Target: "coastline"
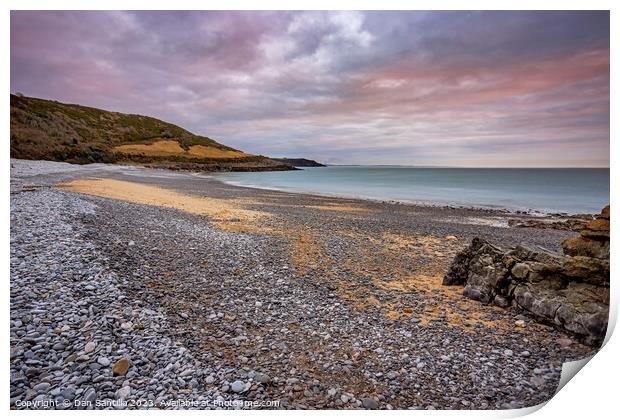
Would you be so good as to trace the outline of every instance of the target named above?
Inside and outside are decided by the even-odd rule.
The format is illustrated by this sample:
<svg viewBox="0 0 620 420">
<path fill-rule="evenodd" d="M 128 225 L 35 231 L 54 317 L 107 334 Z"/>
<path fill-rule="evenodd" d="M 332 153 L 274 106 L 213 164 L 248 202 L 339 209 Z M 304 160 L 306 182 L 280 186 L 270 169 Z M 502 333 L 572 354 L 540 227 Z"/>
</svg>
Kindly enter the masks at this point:
<svg viewBox="0 0 620 420">
<path fill-rule="evenodd" d="M 526 215 L 534 217 L 565 216 L 570 217 L 572 213 L 560 213 L 549 211 L 512 209 L 500 206 L 483 206 L 467 205 L 449 204 L 431 201 L 415 200 L 403 200 L 389 199 L 373 196 L 351 195 L 313 191 L 305 191 L 282 187 L 271 187 L 249 184 L 221 179 L 216 175 L 199 173 L 194 174 L 207 176 L 219 182 L 236 187 L 279 192 L 304 195 L 332 199 L 356 200 L 363 201 L 386 204 L 405 205 L 416 207 L 422 207 L 438 209 L 458 209 L 505 215 Z"/>
<path fill-rule="evenodd" d="M 567 207 L 558 207 L 545 206 L 539 201 L 536 207 L 536 199 L 531 199 L 527 205 L 523 204 L 494 202 L 481 197 L 467 200 L 445 197 L 435 194 L 435 198 L 425 197 L 432 186 L 427 184 L 412 185 L 409 190 L 396 186 L 406 180 L 395 176 L 392 180 L 395 184 L 391 186 L 385 185 L 389 192 L 377 191 L 377 185 L 368 185 L 367 191 L 362 194 L 361 189 L 367 189 L 362 176 L 362 182 L 358 184 L 352 183 L 346 179 L 359 174 L 339 173 L 332 173 L 328 176 L 322 172 L 328 169 L 309 168 L 311 172 L 316 172 L 317 178 L 310 175 L 304 180 L 303 174 L 297 173 L 291 176 L 276 174 L 267 174 L 266 178 L 260 178 L 259 183 L 241 174 L 209 174 L 195 173 L 199 177 L 210 177 L 234 186 L 292 193 L 307 194 L 327 197 L 375 201 L 438 208 L 443 207 L 469 209 L 485 211 L 489 210 L 515 214 L 526 214 L 531 216 L 548 217 L 568 217 L 590 215 L 595 215 L 610 199 L 600 200 L 600 204 L 593 204 L 574 206 L 572 210 Z M 332 176 L 335 183 L 342 175 L 351 192 L 335 191 L 342 188 L 333 188 L 324 182 Z M 435 168 L 399 167 L 396 169 L 411 169 L 478 170 L 475 168 Z M 564 206 L 570 201 L 568 196 L 560 196 L 556 197 L 564 202 Z M 363 170 L 376 168 L 371 166 L 353 166 L 353 168 Z M 462 196 L 468 194 L 466 190 L 457 191 Z M 566 168 L 546 168 L 550 170 L 566 170 Z M 492 194 L 492 190 L 486 190 L 485 195 Z M 417 188 L 421 188 L 419 192 L 413 193 Z M 524 195 L 523 200 L 530 198 Z M 411 195 L 419 195 L 419 199 Z M 475 194 L 476 189 L 470 191 Z M 531 193 L 538 193 L 534 189 Z M 501 197 L 505 202 L 506 197 Z"/>
<path fill-rule="evenodd" d="M 539 404 L 554 395 L 563 361 L 581 359 L 597 350 L 571 341 L 562 333 L 509 310 L 489 307 L 463 297 L 458 290 L 440 285 L 444 273 L 456 253 L 478 235 L 506 247 L 519 244 L 557 250 L 562 239 L 573 235 L 566 231 L 501 227 L 488 223 L 509 216 L 503 211 L 424 206 L 283 192 L 236 186 L 186 173 L 111 165 L 80 167 L 55 163 L 11 160 L 11 344 L 12 398 L 43 395 L 50 390 L 66 391 L 66 384 L 81 381 L 80 396 L 146 398 L 163 404 L 174 396 L 201 399 L 236 398 L 255 401 L 279 400 L 281 408 L 354 408 L 376 403 L 380 408 L 519 408 Z M 113 376 L 109 366 L 122 358 L 129 360 L 131 376 Z M 25 330 L 39 316 L 50 321 L 45 331 Z M 458 377 L 470 377 L 472 382 L 458 382 L 446 400 L 446 383 Z M 35 371 L 25 369 L 33 355 L 39 362 Z M 47 365 L 60 364 L 59 374 L 51 375 Z M 48 386 L 28 395 L 46 377 Z M 515 327 L 515 320 L 525 320 L 527 328 Z M 44 343 L 34 351 L 31 343 Z M 481 394 L 478 384 L 487 382 Z M 411 390 L 423 388 L 422 395 Z"/>
</svg>

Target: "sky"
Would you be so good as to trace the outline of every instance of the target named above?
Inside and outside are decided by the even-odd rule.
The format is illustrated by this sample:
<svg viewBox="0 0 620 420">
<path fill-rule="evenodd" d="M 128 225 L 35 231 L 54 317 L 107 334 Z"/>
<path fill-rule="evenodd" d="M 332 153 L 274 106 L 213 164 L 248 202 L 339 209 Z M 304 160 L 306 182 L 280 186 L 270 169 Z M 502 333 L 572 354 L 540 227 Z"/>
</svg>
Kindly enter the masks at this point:
<svg viewBox="0 0 620 420">
<path fill-rule="evenodd" d="M 102 12 L 11 11 L 11 91 L 37 97 L 156 117 L 246 152 L 276 157 L 303 157 L 334 164 L 375 164 L 495 167 L 608 167 L 610 134 L 609 12 L 523 11 L 492 12 L 440 11 L 385 12 Z"/>
</svg>

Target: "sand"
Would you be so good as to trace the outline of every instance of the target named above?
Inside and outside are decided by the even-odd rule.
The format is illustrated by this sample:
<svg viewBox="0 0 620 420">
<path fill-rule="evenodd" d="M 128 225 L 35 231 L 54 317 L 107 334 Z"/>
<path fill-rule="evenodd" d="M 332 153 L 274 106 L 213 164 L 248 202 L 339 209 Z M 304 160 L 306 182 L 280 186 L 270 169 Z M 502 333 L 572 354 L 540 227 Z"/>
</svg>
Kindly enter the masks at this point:
<svg viewBox="0 0 620 420">
<path fill-rule="evenodd" d="M 252 223 L 259 218 L 267 216 L 268 213 L 245 209 L 240 206 L 235 200 L 226 200 L 185 194 L 169 189 L 139 183 L 123 181 L 112 179 L 80 179 L 57 185 L 60 189 L 141 204 L 172 208 L 207 217 L 211 219 L 216 225 L 224 230 L 239 232 L 253 230 Z"/>
</svg>

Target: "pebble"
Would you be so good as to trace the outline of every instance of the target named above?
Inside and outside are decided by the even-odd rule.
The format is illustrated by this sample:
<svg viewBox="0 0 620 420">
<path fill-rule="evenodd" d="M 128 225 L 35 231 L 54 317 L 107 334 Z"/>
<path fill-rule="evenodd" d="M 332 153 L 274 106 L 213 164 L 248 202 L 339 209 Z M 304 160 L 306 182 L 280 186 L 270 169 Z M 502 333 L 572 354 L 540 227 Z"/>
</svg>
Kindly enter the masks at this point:
<svg viewBox="0 0 620 420">
<path fill-rule="evenodd" d="M 50 387 L 51 386 L 50 383 L 44 382 L 43 382 L 34 386 L 33 389 L 34 390 L 38 392 L 43 392 L 47 391 Z"/>
<path fill-rule="evenodd" d="M 11 194 L 11 292 L 11 331 L 11 410 L 17 400 L 63 399 L 89 401 L 119 398 L 161 401 L 176 399 L 225 401 L 233 397 L 255 401 L 279 399 L 282 408 L 364 408 L 495 409 L 536 405 L 554 394 L 564 359 L 582 357 L 581 347 L 551 330 L 543 334 L 565 349 L 543 347 L 538 328 L 526 328 L 509 335 L 481 325 L 475 334 L 450 324 L 459 317 L 467 321 L 470 308 L 457 298 L 435 300 L 433 295 L 399 291 L 399 278 L 389 270 L 411 264 L 435 263 L 433 251 L 454 252 L 450 243 L 432 241 L 422 255 L 418 246 L 409 246 L 398 262 L 386 259 L 380 263 L 386 268 L 376 281 L 371 262 L 355 258 L 362 250 L 377 259 L 384 259 L 383 226 L 389 226 L 397 236 L 446 238 L 446 233 L 458 232 L 459 222 L 402 217 L 408 211 L 384 212 L 389 204 L 368 216 L 303 212 L 295 205 L 322 199 L 291 195 L 281 211 L 303 216 L 309 241 L 317 228 L 329 233 L 317 249 L 322 264 L 305 269 L 290 258 L 289 241 L 298 232 L 292 227 L 289 237 L 228 232 L 213 226 L 207 218 L 172 210 L 70 193 L 54 188 L 40 188 L 32 192 Z M 11 161 L 11 192 L 26 182 L 48 186 L 68 179 L 99 175 L 96 169 L 53 162 Z M 549 240 L 519 231 L 476 226 L 476 233 L 543 245 L 556 242 L 558 232 L 546 231 Z M 206 178 L 191 186 L 193 193 L 239 194 L 239 190 Z M 499 314 L 475 303 L 485 321 L 533 322 L 530 318 Z M 353 310 L 336 279 L 347 282 L 347 294 L 372 299 L 373 305 Z M 185 173 L 177 172 L 165 181 L 186 192 Z M 383 311 L 388 304 L 401 315 L 393 321 Z M 426 323 L 426 314 L 436 310 L 441 316 Z M 54 176 L 44 175 L 51 168 L 61 168 Z M 371 242 L 359 237 L 366 227 Z M 393 287 L 374 287 L 381 280 Z M 471 393 L 472 382 L 481 392 Z M 106 165 L 106 177 L 115 167 Z"/>
<path fill-rule="evenodd" d="M 236 393 L 240 393 L 244 391 L 245 389 L 245 383 L 239 380 L 235 381 L 231 384 L 231 390 Z"/>
<path fill-rule="evenodd" d="M 373 398 L 367 397 L 369 398 L 364 398 L 362 404 L 364 408 L 373 410 L 378 408 L 378 401 Z"/>
<path fill-rule="evenodd" d="M 255 382 L 263 384 L 267 384 L 271 382 L 271 379 L 269 375 L 259 372 L 257 372 L 253 378 Z"/>
<path fill-rule="evenodd" d="M 114 364 L 112 370 L 114 376 L 124 376 L 128 371 L 130 367 L 130 363 L 128 359 L 124 358 L 117 360 Z"/>
<path fill-rule="evenodd" d="M 557 342 L 558 344 L 563 347 L 567 347 L 571 345 L 573 342 L 571 339 L 567 338 L 561 338 L 557 340 Z"/>
<path fill-rule="evenodd" d="M 123 387 L 117 390 L 115 394 L 116 399 L 125 400 L 130 396 L 131 392 L 132 391 L 130 386 L 123 386 Z"/>
<path fill-rule="evenodd" d="M 101 356 L 97 358 L 97 363 L 101 365 L 102 367 L 106 367 L 109 366 L 110 362 L 110 361 L 107 357 Z"/>
</svg>

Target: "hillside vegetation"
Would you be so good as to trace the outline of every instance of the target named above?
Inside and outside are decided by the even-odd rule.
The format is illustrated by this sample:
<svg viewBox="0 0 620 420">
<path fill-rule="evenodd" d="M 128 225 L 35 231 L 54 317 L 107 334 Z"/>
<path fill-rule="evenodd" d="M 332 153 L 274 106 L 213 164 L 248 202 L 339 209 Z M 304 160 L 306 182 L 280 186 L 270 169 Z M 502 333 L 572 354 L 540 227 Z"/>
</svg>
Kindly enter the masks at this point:
<svg viewBox="0 0 620 420">
<path fill-rule="evenodd" d="M 295 167 L 325 167 L 326 165 L 313 160 L 302 158 L 288 158 L 271 158 L 274 160 L 279 162 L 288 164 Z"/>
<path fill-rule="evenodd" d="M 252 170 L 291 169 L 288 165 L 273 161 L 263 156 L 247 154 L 219 143 L 208 137 L 196 135 L 180 127 L 151 117 L 107 111 L 95 108 L 23 96 L 10 95 L 11 112 L 10 150 L 12 158 L 64 161 L 75 163 L 122 162 L 177 166 L 184 169 L 227 170 Z"/>
</svg>

